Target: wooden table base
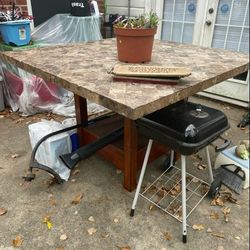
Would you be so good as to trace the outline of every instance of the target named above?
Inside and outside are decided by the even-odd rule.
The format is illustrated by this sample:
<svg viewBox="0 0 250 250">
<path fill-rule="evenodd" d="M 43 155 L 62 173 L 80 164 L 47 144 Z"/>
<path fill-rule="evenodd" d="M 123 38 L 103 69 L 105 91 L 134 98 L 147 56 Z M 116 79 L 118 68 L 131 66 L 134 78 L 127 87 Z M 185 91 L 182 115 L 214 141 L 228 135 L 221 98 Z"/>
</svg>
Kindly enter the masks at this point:
<svg viewBox="0 0 250 250">
<path fill-rule="evenodd" d="M 135 189 L 136 185 L 137 170 L 141 168 L 148 140 L 147 138 L 139 137 L 138 139 L 135 123 L 133 120 L 117 115 L 102 120 L 78 130 L 78 133 L 80 137 L 80 142 L 81 146 L 88 144 L 105 135 L 123 126 L 124 126 L 124 135 L 122 139 L 118 140 L 111 144 L 110 144 L 98 151 L 98 153 L 106 159 L 114 164 L 116 168 L 121 170 L 124 174 L 124 182 L 123 184 L 125 189 L 131 192 Z M 86 100 L 78 96 L 75 96 L 75 102 L 77 119 L 77 123 L 87 123 L 87 109 Z M 152 161 L 156 159 L 160 156 L 167 153 L 168 149 L 164 146 L 154 142 L 151 152 L 150 156 L 149 161 Z"/>
</svg>

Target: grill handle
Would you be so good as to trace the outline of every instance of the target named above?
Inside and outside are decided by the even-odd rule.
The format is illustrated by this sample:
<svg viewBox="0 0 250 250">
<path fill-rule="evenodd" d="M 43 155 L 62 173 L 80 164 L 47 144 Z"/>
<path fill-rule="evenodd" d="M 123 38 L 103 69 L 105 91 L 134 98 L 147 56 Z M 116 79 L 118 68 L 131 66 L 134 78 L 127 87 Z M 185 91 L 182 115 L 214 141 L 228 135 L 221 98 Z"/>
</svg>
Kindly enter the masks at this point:
<svg viewBox="0 0 250 250">
<path fill-rule="evenodd" d="M 214 147 L 215 151 L 216 152 L 220 152 L 227 148 L 231 143 L 231 140 L 224 138 L 221 136 L 217 137 L 225 142 L 222 143 L 224 144 L 218 145 L 214 145 L 213 143 L 209 143 Z"/>
</svg>

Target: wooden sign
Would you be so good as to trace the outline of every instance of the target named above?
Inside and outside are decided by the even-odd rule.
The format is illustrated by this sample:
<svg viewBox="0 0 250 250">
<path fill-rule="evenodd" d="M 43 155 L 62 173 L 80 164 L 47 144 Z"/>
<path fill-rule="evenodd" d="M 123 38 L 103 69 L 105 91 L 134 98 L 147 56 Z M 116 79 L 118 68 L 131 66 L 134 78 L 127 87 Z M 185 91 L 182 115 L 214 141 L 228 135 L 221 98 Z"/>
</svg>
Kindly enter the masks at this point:
<svg viewBox="0 0 250 250">
<path fill-rule="evenodd" d="M 128 76 L 139 77 L 160 78 L 180 78 L 185 77 L 191 75 L 191 70 L 187 68 L 181 67 L 168 67 L 164 66 L 146 65 L 135 65 L 127 64 L 129 65 L 122 64 L 119 64 L 115 65 L 111 73 L 116 76 L 125 76 L 130 77 Z"/>
</svg>

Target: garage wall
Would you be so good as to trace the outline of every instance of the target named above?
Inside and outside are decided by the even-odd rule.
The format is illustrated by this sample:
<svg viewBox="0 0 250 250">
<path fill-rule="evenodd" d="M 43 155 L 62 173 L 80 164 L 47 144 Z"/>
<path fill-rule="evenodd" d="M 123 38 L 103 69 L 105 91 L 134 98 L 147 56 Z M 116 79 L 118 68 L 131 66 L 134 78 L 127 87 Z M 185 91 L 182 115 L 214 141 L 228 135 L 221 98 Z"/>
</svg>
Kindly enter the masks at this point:
<svg viewBox="0 0 250 250">
<path fill-rule="evenodd" d="M 20 7 L 21 11 L 24 16 L 28 16 L 28 14 L 27 1 L 25 0 L 16 0 L 15 3 L 16 1 L 16 6 Z M 3 10 L 10 9 L 11 11 L 12 4 L 11 6 L 12 0 L 0 0 L 0 9 Z"/>
<path fill-rule="evenodd" d="M 114 0 L 106 0 L 107 10 L 107 14 L 115 14 L 117 13 L 121 15 L 128 15 L 128 0 L 118 0 L 120 1 Z M 137 16 L 145 12 L 145 1 L 147 0 L 131 0 L 131 4 L 130 13 L 131 16 Z"/>
</svg>

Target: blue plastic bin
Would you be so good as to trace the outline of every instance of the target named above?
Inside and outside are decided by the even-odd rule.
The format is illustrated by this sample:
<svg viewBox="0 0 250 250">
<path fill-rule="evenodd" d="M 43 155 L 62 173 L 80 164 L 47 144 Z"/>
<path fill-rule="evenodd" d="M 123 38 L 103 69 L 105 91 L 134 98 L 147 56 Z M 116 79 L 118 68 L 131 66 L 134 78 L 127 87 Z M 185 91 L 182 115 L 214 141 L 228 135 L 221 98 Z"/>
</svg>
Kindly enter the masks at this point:
<svg viewBox="0 0 250 250">
<path fill-rule="evenodd" d="M 30 20 L 18 20 L 16 21 L 12 21 L 4 22 L 0 23 L 0 30 L 2 38 L 5 44 L 19 46 L 30 44 L 29 43 L 31 39 L 30 22 Z"/>
</svg>

